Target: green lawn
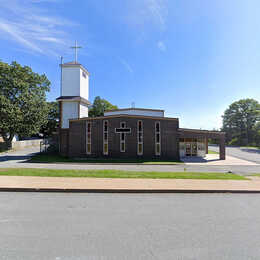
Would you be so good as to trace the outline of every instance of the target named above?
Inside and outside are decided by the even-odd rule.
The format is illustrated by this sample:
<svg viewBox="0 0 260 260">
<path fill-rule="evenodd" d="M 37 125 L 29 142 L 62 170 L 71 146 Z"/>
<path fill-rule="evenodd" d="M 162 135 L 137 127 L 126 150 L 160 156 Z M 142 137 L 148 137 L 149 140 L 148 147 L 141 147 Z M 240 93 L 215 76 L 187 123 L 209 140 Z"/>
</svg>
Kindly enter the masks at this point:
<svg viewBox="0 0 260 260">
<path fill-rule="evenodd" d="M 260 147 L 252 146 L 240 146 L 240 148 L 253 149 L 260 149 Z"/>
<path fill-rule="evenodd" d="M 242 176 L 231 173 L 216 173 L 186 172 L 142 172 L 132 171 L 110 170 L 67 170 L 45 169 L 27 169 L 21 168 L 13 169 L 7 168 L 9 169 L 0 169 L 0 175 L 17 176 L 30 176 L 53 177 L 84 177 L 107 178 L 138 178 L 161 179 L 208 179 L 231 180 L 246 180 L 246 178 Z"/>
<path fill-rule="evenodd" d="M 219 154 L 219 152 L 211 151 L 213 150 L 208 150 L 208 154 Z"/>
<path fill-rule="evenodd" d="M 111 164 L 115 163 L 130 163 L 137 164 L 135 163 L 142 164 L 179 164 L 184 162 L 172 160 L 160 160 L 154 159 L 154 160 L 134 159 L 105 159 L 107 158 L 99 159 L 94 159 L 90 158 L 86 159 L 82 158 L 83 159 L 74 159 L 65 157 L 55 154 L 38 154 L 31 158 L 30 162 L 47 163 L 102 163 L 100 164 L 105 163 Z"/>
</svg>

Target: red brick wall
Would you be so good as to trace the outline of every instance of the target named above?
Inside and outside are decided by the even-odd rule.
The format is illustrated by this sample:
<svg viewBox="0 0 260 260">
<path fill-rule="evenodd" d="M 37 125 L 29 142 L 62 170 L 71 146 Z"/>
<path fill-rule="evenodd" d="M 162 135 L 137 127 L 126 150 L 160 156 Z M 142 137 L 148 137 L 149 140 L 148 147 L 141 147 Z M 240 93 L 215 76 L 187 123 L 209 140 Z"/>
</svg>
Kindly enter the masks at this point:
<svg viewBox="0 0 260 260">
<path fill-rule="evenodd" d="M 60 129 L 59 132 L 60 134 L 59 135 L 60 141 L 59 139 L 60 147 L 60 154 L 64 156 L 68 156 L 69 140 L 69 129 Z"/>
</svg>

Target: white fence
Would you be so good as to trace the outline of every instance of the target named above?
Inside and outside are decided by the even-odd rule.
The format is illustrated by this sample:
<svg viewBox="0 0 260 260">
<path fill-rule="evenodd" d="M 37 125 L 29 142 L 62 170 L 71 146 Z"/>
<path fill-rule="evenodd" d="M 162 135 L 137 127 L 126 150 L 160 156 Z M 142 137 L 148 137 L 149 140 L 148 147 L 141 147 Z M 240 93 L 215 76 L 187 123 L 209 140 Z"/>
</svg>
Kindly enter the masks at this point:
<svg viewBox="0 0 260 260">
<path fill-rule="evenodd" d="M 32 139 L 34 140 L 30 140 L 18 141 L 12 142 L 12 148 L 15 149 L 21 149 L 27 147 L 33 146 L 37 146 L 40 147 L 40 144 L 43 139 Z"/>
</svg>

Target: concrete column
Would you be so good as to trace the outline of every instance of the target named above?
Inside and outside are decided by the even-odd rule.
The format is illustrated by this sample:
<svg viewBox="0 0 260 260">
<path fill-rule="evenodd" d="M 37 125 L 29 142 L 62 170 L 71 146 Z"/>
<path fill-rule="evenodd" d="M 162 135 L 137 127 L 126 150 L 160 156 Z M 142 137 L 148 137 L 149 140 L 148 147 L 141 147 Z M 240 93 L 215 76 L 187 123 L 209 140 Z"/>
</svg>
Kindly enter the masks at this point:
<svg viewBox="0 0 260 260">
<path fill-rule="evenodd" d="M 225 152 L 225 137 L 224 135 L 220 137 L 219 142 L 219 158 L 220 160 L 224 160 L 226 159 Z"/>
<path fill-rule="evenodd" d="M 205 142 L 206 154 L 208 154 L 208 138 L 206 136 Z"/>
</svg>

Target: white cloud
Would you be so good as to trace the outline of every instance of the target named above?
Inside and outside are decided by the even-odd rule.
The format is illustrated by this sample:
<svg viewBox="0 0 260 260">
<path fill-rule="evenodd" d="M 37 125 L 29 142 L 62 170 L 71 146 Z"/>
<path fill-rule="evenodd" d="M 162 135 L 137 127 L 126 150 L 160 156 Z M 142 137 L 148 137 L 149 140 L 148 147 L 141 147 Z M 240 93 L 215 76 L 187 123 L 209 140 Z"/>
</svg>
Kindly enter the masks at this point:
<svg viewBox="0 0 260 260">
<path fill-rule="evenodd" d="M 66 32 L 67 28 L 76 24 L 58 16 L 50 15 L 47 9 L 41 8 L 39 4 L 43 2 L 57 3 L 57 0 L 8 0 L 10 1 L 0 0 L 1 9 L 0 10 L 0 31 L 1 37 L 18 43 L 29 51 L 49 55 L 53 55 L 58 56 L 58 54 L 61 50 L 69 45 L 69 36 Z"/>
<path fill-rule="evenodd" d="M 165 26 L 165 20 L 168 13 L 167 11 L 166 4 L 165 0 L 146 0 L 146 4 L 148 9 L 150 13 L 157 22 L 163 27 Z"/>
<path fill-rule="evenodd" d="M 168 0 L 131 0 L 127 9 L 128 11 L 128 15 L 127 15 L 129 23 L 137 26 L 137 27 L 149 25 L 150 26 L 152 24 L 161 30 L 164 30 L 166 27 L 166 21 L 168 14 Z"/>
<path fill-rule="evenodd" d="M 158 41 L 157 46 L 159 49 L 160 50 L 164 52 L 166 51 L 166 47 L 164 42 L 160 41 Z"/>
<path fill-rule="evenodd" d="M 130 65 L 123 59 L 119 57 L 120 58 L 118 58 L 120 62 L 125 68 L 128 72 L 133 73 L 134 71 Z"/>
<path fill-rule="evenodd" d="M 43 51 L 43 50 L 33 43 L 27 40 L 24 36 L 19 30 L 16 25 L 10 24 L 5 24 L 5 23 L 0 21 L 0 30 L 1 30 L 6 33 L 10 35 L 13 39 L 21 44 L 26 47 L 38 52 L 42 53 Z"/>
</svg>

